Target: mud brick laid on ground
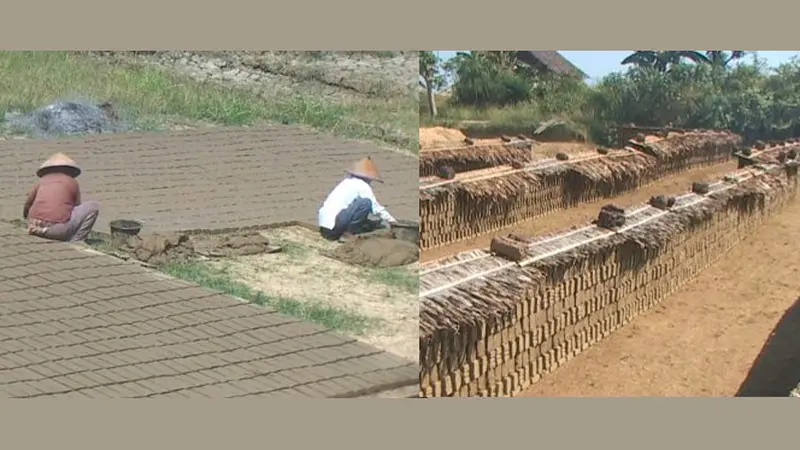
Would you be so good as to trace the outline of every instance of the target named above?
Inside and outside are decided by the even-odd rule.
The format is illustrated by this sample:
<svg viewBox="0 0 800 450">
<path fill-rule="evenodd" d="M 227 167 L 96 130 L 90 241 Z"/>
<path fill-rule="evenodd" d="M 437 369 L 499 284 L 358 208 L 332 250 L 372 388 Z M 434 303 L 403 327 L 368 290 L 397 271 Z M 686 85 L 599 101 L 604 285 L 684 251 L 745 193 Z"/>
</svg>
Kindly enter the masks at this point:
<svg viewBox="0 0 800 450">
<path fill-rule="evenodd" d="M 63 243 L 50 242 L 24 234 L 24 230 L 0 222 L 0 397 L 81 396 L 93 397 L 144 397 L 167 396 L 184 398 L 282 395 L 288 392 L 302 396 L 345 397 L 418 384 L 418 365 L 317 326 L 178 280 L 174 280 L 108 256 L 94 254 Z M 356 386 L 341 381 L 350 376 L 362 381 Z M 289 372 L 297 375 L 294 381 L 281 375 Z"/>
<path fill-rule="evenodd" d="M 84 170 L 80 178 L 83 197 L 100 201 L 101 213 L 96 226 L 99 231 L 108 232 L 111 219 L 130 218 L 144 222 L 144 232 L 161 232 L 206 229 L 238 228 L 300 221 L 315 226 L 317 210 L 328 193 L 345 175 L 344 170 L 361 158 L 370 154 L 376 162 L 386 183 L 375 183 L 375 191 L 379 199 L 398 219 L 418 220 L 418 201 L 417 158 L 400 152 L 380 148 L 371 144 L 345 140 L 297 127 L 278 125 L 246 128 L 213 128 L 154 134 L 122 134 L 53 140 L 0 140 L 0 164 L 7 168 L 0 176 L 0 219 L 18 219 L 24 197 L 36 179 L 33 172 L 53 152 L 64 152 L 78 161 Z"/>
<path fill-rule="evenodd" d="M 664 177 L 689 169 L 726 162 L 741 142 L 741 137 L 728 132 L 698 131 L 692 132 L 669 133 L 667 137 L 649 138 L 629 150 L 613 150 L 604 155 L 593 152 L 582 155 L 572 155 L 568 161 L 552 159 L 530 162 L 523 167 L 499 166 L 463 173 L 459 170 L 455 179 L 443 181 L 433 177 L 421 177 L 419 189 L 419 208 L 421 224 L 421 249 L 431 249 L 496 231 L 532 218 L 601 198 L 607 198 L 635 189 Z"/>
<path fill-rule="evenodd" d="M 514 261 L 483 251 L 474 251 L 423 264 L 421 268 L 420 349 L 421 395 L 426 396 L 513 396 L 662 300 L 722 255 L 768 217 L 797 196 L 797 185 L 788 181 L 780 168 L 760 172 L 737 184 L 730 184 L 714 190 L 707 196 L 689 194 L 678 197 L 670 212 L 646 205 L 626 210 L 626 225 L 615 233 L 592 226 L 547 237 L 539 237 L 525 250 L 532 256 L 522 261 Z"/>
</svg>

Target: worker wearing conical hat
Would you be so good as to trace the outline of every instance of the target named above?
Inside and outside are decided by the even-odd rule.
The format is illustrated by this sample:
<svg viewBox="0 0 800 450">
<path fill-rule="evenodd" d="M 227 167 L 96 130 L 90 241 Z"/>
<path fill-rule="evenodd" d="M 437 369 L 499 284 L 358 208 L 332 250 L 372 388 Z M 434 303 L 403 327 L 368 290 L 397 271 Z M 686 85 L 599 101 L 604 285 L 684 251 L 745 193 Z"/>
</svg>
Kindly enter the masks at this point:
<svg viewBox="0 0 800 450">
<path fill-rule="evenodd" d="M 377 167 L 371 158 L 367 157 L 355 163 L 351 169 L 346 171 L 348 175 L 331 191 L 318 212 L 318 222 L 322 236 L 330 240 L 337 240 L 347 234 L 359 234 L 371 231 L 396 221 L 392 216 L 377 200 L 372 189 L 372 182 L 382 182 Z"/>
<path fill-rule="evenodd" d="M 94 201 L 82 202 L 79 185 L 76 178 L 81 174 L 81 170 L 74 160 L 62 153 L 56 153 L 44 162 L 35 173 L 40 179 L 33 187 L 28 195 L 23 208 L 23 216 L 28 222 L 28 233 L 53 240 L 68 241 L 82 241 L 87 238 L 99 214 L 99 204 Z"/>
</svg>

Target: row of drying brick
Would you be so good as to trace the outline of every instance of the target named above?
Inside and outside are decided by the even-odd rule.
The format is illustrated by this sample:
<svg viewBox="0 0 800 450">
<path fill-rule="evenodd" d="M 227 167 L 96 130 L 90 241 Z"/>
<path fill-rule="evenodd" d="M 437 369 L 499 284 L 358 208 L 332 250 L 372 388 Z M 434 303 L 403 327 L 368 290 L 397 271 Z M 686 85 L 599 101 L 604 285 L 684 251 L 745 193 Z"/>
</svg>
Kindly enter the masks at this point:
<svg viewBox="0 0 800 450">
<path fill-rule="evenodd" d="M 494 176 L 465 178 L 463 182 L 457 179 L 447 183 L 420 187 L 420 245 L 422 249 L 431 249 L 496 231 L 533 218 L 595 200 L 621 194 L 683 171 L 727 161 L 741 142 L 741 138 L 730 133 L 712 132 L 699 132 L 683 134 L 657 142 L 635 144 L 629 153 L 621 155 L 617 152 L 575 162 L 562 161 L 542 167 L 501 172 Z"/>
<path fill-rule="evenodd" d="M 461 269 L 464 283 L 431 293 L 422 298 L 420 352 L 422 396 L 502 396 L 515 394 L 663 299 L 722 255 L 748 233 L 757 232 L 758 223 L 797 195 L 797 181 L 780 170 L 763 174 L 637 227 L 524 266 L 514 264 L 485 277 L 466 276 L 467 270 Z"/>
</svg>

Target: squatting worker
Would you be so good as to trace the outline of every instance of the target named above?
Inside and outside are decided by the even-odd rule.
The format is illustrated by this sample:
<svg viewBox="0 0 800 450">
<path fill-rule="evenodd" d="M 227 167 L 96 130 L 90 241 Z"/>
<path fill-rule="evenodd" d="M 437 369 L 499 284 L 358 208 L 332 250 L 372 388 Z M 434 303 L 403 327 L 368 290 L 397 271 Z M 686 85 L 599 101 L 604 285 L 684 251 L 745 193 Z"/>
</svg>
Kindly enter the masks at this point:
<svg viewBox="0 0 800 450">
<path fill-rule="evenodd" d="M 23 216 L 28 222 L 28 230 L 30 234 L 53 240 L 78 242 L 86 240 L 99 214 L 99 204 L 94 201 L 82 202 L 79 185 L 76 179 L 82 172 L 75 161 L 61 153 L 56 153 L 41 165 L 36 173 L 39 179 L 28 195 L 24 205 Z"/>
<path fill-rule="evenodd" d="M 389 213 L 376 199 L 371 186 L 373 182 L 382 182 L 377 168 L 371 158 L 367 157 L 355 163 L 352 169 L 347 170 L 348 176 L 337 185 L 328 196 L 318 212 L 318 221 L 321 235 L 328 240 L 337 240 L 346 234 L 359 234 L 372 231 L 383 226 L 382 222 L 395 223 L 396 221 Z M 370 216 L 376 216 L 380 219 L 374 219 Z"/>
</svg>

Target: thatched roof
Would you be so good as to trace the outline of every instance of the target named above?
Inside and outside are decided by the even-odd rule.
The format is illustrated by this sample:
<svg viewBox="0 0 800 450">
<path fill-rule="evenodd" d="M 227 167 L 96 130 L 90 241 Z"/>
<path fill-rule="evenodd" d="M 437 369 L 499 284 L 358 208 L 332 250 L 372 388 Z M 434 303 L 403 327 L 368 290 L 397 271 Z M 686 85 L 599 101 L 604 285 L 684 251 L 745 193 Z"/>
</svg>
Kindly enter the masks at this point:
<svg viewBox="0 0 800 450">
<path fill-rule="evenodd" d="M 573 74 L 583 79 L 588 78 L 588 75 L 564 57 L 557 51 L 518 51 L 517 55 L 519 59 L 531 65 L 538 66 L 559 74 Z"/>
</svg>

